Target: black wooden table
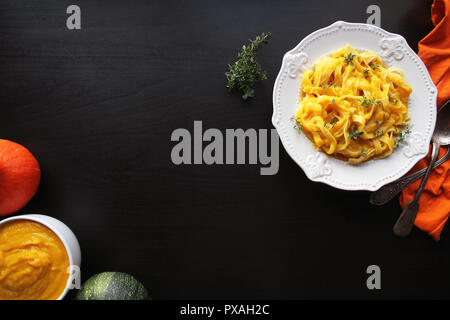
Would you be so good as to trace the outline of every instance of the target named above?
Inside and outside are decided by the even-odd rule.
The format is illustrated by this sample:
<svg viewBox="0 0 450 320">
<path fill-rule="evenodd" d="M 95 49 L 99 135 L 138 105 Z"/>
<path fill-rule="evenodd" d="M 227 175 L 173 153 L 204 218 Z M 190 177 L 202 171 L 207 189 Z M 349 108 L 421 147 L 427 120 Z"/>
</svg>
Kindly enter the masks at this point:
<svg viewBox="0 0 450 320">
<path fill-rule="evenodd" d="M 104 271 L 122 271 L 132 273 L 147 286 L 155 299 L 202 298 L 450 298 L 450 235 L 445 231 L 439 244 L 416 229 L 408 240 L 398 240 L 390 229 L 401 211 L 396 200 L 380 208 L 369 205 L 367 192 L 346 192 L 309 181 L 280 145 L 280 169 L 276 176 L 260 176 L 259 165 L 174 165 L 171 160 L 171 132 L 177 128 L 193 129 L 193 120 L 202 120 L 204 128 L 271 128 L 272 88 L 284 54 L 308 34 L 335 21 L 366 22 L 368 5 L 377 4 L 381 9 L 381 26 L 389 31 L 402 34 L 416 51 L 417 42 L 431 30 L 429 1 L 210 1 L 132 1 L 104 0 L 50 1 L 3 0 L 0 5 L 0 137 L 18 142 L 29 148 L 39 160 L 43 173 L 41 185 L 35 197 L 20 213 L 44 213 L 64 221 L 78 236 L 82 249 L 82 278 Z M 269 79 L 256 86 L 256 97 L 247 103 L 226 91 L 224 73 L 242 44 L 264 31 L 272 31 L 272 39 L 259 53 L 261 65 L 268 71 Z M 382 290 L 367 290 L 366 285 L 366 267 L 372 264 L 381 266 Z M 82 30 L 68 30 L 66 8 L 75 3 L 81 8 Z"/>
</svg>

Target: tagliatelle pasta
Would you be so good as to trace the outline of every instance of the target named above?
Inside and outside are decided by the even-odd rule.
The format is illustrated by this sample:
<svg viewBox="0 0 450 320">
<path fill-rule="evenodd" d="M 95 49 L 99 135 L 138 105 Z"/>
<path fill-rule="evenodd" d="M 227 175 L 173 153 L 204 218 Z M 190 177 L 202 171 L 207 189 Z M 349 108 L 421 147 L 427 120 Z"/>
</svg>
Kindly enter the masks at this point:
<svg viewBox="0 0 450 320">
<path fill-rule="evenodd" d="M 375 53 L 370 51 L 362 52 L 348 45 L 319 60 L 312 69 L 304 71 L 302 80 L 299 106 L 296 116 L 297 125 L 312 142 L 316 148 L 339 159 L 355 164 L 372 159 L 384 158 L 393 152 L 396 143 L 409 122 L 408 107 L 408 100 L 412 90 L 409 84 L 405 81 L 403 71 L 397 68 L 384 66 L 382 59 Z"/>
</svg>

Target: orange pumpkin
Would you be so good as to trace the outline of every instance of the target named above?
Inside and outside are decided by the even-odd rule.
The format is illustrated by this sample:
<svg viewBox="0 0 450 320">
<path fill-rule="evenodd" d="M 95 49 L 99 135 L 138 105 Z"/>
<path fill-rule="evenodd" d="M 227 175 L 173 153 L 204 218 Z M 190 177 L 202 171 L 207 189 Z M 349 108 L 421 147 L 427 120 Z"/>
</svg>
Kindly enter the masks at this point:
<svg viewBox="0 0 450 320">
<path fill-rule="evenodd" d="M 19 144 L 6 140 L 0 138 L 0 215 L 5 215 L 13 213 L 19 210 L 27 204 L 34 195 L 39 185 L 41 174 L 39 164 L 33 155 L 24 147 Z"/>
</svg>

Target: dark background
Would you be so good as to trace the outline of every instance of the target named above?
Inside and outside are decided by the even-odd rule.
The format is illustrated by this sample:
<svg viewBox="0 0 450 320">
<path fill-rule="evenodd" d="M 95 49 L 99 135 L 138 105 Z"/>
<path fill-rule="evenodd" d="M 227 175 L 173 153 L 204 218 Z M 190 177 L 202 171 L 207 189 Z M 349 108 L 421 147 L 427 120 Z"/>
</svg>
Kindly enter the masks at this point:
<svg viewBox="0 0 450 320">
<path fill-rule="evenodd" d="M 337 21 L 365 22 L 367 5 L 380 5 L 382 28 L 405 36 L 413 49 L 417 51 L 417 42 L 431 30 L 429 1 L 182 1 L 42 0 L 38 1 L 2 0 L 0 7 L 0 136 L 27 146 L 39 160 L 43 173 L 41 185 L 34 199 L 20 213 L 44 213 L 62 220 L 77 234 L 82 250 L 82 275 L 84 279 L 101 271 L 122 271 L 132 273 L 147 286 L 155 299 L 204 298 L 269 298 L 273 299 L 334 298 L 450 298 L 450 239 L 446 229 L 438 244 L 417 228 L 409 239 L 399 240 L 392 235 L 391 228 L 401 211 L 396 200 L 381 208 L 368 205 L 368 192 L 344 192 L 310 181 L 280 146 L 280 170 L 276 176 L 259 176 L 259 165 L 173 165 L 169 156 L 174 143 L 169 140 L 175 128 L 193 129 L 193 120 L 203 120 L 203 128 L 271 128 L 272 88 L 284 53 L 313 31 Z M 224 73 L 243 43 L 264 31 L 273 32 L 270 42 L 259 51 L 260 62 L 270 77 L 256 87 L 256 98 L 246 103 L 226 91 Z M 80 5 L 82 13 L 82 30 L 71 31 L 66 28 L 66 7 L 71 4 Z M 372 264 L 380 265 L 382 273 L 382 290 L 369 291 L 366 287 L 366 267 Z"/>
</svg>

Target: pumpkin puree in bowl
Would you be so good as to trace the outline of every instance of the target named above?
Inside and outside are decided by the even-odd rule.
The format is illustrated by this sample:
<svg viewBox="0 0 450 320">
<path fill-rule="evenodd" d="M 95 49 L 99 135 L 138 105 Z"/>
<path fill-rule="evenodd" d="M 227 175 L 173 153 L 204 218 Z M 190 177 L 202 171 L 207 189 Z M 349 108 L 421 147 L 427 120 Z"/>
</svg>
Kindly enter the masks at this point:
<svg viewBox="0 0 450 320">
<path fill-rule="evenodd" d="M 28 220 L 13 220 L 0 226 L 0 300 L 56 300 L 64 291 L 67 285 L 68 277 L 69 258 L 64 245 L 57 235 L 51 230 L 42 224 Z"/>
</svg>

